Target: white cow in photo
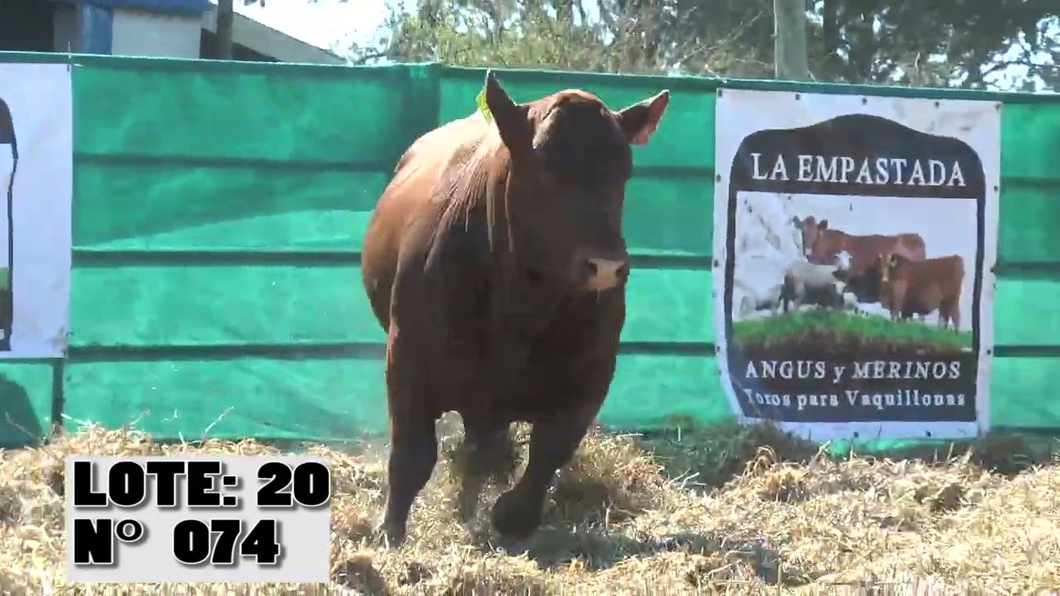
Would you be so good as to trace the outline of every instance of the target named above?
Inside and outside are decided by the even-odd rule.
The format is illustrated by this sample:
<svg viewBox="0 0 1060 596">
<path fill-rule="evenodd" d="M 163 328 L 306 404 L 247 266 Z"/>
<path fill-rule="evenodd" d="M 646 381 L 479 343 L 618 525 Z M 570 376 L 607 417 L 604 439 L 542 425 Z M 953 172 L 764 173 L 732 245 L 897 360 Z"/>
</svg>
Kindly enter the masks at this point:
<svg viewBox="0 0 1060 596">
<path fill-rule="evenodd" d="M 802 258 L 802 236 L 791 223 L 795 214 L 790 196 L 756 193 L 743 195 L 738 198 L 735 232 L 733 295 L 733 315 L 736 320 L 752 316 L 758 311 L 765 315 L 779 304 L 784 275 L 791 263 Z"/>
</svg>

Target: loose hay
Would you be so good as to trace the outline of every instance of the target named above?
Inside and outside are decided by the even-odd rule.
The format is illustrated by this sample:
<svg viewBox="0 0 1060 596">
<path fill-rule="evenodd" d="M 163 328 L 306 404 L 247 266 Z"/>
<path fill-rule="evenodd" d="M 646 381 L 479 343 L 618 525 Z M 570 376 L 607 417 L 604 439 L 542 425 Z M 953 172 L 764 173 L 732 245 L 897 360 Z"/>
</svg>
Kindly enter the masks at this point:
<svg viewBox="0 0 1060 596">
<path fill-rule="evenodd" d="M 1009 477 L 983 470 L 966 457 L 942 465 L 852 457 L 838 460 L 820 455 L 786 463 L 770 445 L 762 444 L 745 462 L 742 473 L 708 494 L 694 492 L 668 477 L 663 468 L 630 437 L 594 432 L 585 440 L 572 465 L 561 473 L 546 509 L 544 528 L 515 555 L 491 546 L 485 528 L 471 536 L 455 522 L 454 457 L 442 457 L 433 479 L 413 508 L 408 543 L 394 552 L 373 545 L 370 534 L 384 501 L 385 461 L 317 446 L 308 451 L 330 458 L 333 474 L 331 582 L 327 585 L 117 585 L 73 588 L 65 583 L 65 541 L 63 537 L 63 458 L 71 454 L 279 453 L 276 449 L 251 440 L 237 442 L 210 440 L 196 446 L 157 444 L 141 433 L 89 427 L 41 448 L 0 452 L 0 590 L 5 594 L 75 593 L 138 594 L 362 593 L 375 594 L 607 594 L 776 593 L 780 591 L 836 592 L 838 583 L 871 593 L 1026 593 L 1060 586 L 1060 466 L 1037 467 Z M 478 517 L 488 520 L 488 506 L 508 481 L 502 477 L 491 489 Z M 451 454 L 459 450 L 459 436 L 451 433 L 443 442 Z M 515 432 L 516 446 L 525 449 L 526 432 Z"/>
</svg>

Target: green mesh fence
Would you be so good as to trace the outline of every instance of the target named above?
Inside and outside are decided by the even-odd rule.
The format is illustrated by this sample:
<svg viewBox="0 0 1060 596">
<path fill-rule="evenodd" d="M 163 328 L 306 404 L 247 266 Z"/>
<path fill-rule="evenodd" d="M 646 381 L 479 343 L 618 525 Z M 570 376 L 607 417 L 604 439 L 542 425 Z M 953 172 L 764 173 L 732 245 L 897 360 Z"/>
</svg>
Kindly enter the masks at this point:
<svg viewBox="0 0 1060 596">
<path fill-rule="evenodd" d="M 0 54 L 4 62 L 72 61 L 75 111 L 74 260 L 69 357 L 61 362 L 19 362 L 0 365 L 0 444 L 21 445 L 44 437 L 60 415 L 68 429 L 87 419 L 112 427 L 130 423 L 161 438 L 213 436 L 334 440 L 385 430 L 382 332 L 371 316 L 358 274 L 359 251 L 367 220 L 398 156 L 418 134 L 473 110 L 484 72 L 422 64 L 359 68 L 31 54 Z M 714 360 L 710 265 L 714 150 L 714 101 L 718 80 L 515 71 L 500 76 L 516 101 L 528 100 L 570 85 L 591 89 L 616 108 L 669 87 L 673 96 L 664 123 L 650 146 L 635 149 L 636 174 L 629 186 L 626 235 L 639 266 L 629 286 L 629 311 L 619 368 L 601 419 L 616 427 L 641 428 L 670 424 L 676 419 L 715 422 L 731 418 Z M 1003 95 L 1003 179 L 991 417 L 995 427 L 1060 428 L 1060 402 L 1052 393 L 1060 384 L 1060 236 L 1053 231 L 1060 218 L 1060 96 Z M 953 92 L 728 81 L 729 86 L 826 92 L 950 97 L 987 95 Z"/>
</svg>

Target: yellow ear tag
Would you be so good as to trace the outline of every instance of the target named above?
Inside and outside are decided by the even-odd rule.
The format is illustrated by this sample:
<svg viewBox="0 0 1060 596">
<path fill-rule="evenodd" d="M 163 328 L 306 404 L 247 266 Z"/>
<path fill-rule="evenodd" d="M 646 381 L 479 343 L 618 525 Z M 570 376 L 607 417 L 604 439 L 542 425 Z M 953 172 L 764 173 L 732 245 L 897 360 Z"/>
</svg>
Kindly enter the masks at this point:
<svg viewBox="0 0 1060 596">
<path fill-rule="evenodd" d="M 478 109 L 484 116 L 489 123 L 492 119 L 492 116 L 489 108 L 486 102 L 486 91 L 484 87 L 476 97 L 476 102 Z"/>
</svg>

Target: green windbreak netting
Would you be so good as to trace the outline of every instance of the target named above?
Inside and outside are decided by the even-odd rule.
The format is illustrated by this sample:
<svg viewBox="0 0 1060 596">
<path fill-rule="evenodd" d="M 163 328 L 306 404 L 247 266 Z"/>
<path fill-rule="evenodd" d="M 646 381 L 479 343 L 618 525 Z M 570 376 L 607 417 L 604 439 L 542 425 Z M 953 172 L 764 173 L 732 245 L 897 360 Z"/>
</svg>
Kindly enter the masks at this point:
<svg viewBox="0 0 1060 596">
<path fill-rule="evenodd" d="M 74 259 L 69 358 L 62 362 L 19 362 L 0 365 L 1 443 L 14 446 L 44 436 L 57 415 L 69 429 L 86 420 L 114 427 L 130 423 L 161 438 L 214 436 L 337 440 L 385 430 L 382 333 L 369 310 L 357 267 L 363 231 L 398 156 L 415 137 L 440 123 L 471 113 L 484 71 L 427 65 L 352 68 L 78 56 L 74 68 L 75 140 Z M 535 72 L 502 72 L 503 85 L 519 102 L 575 85 L 594 91 L 616 108 L 669 88 L 673 95 L 664 122 L 649 146 L 635 148 L 636 175 L 629 184 L 626 234 L 632 253 L 644 263 L 631 278 L 622 356 L 601 420 L 621 428 L 645 428 L 687 420 L 715 422 L 731 418 L 714 360 L 710 257 L 712 243 L 715 80 Z M 1060 237 L 1052 230 L 1060 219 L 1060 98 L 1004 96 L 1003 180 L 991 416 L 993 426 L 1060 428 L 1060 401 L 1051 395 L 1060 382 Z M 56 61 L 66 57 L 8 53 L 4 61 Z M 881 92 L 808 85 L 799 89 L 832 92 Z M 779 88 L 781 83 L 726 82 L 731 85 Z"/>
</svg>

